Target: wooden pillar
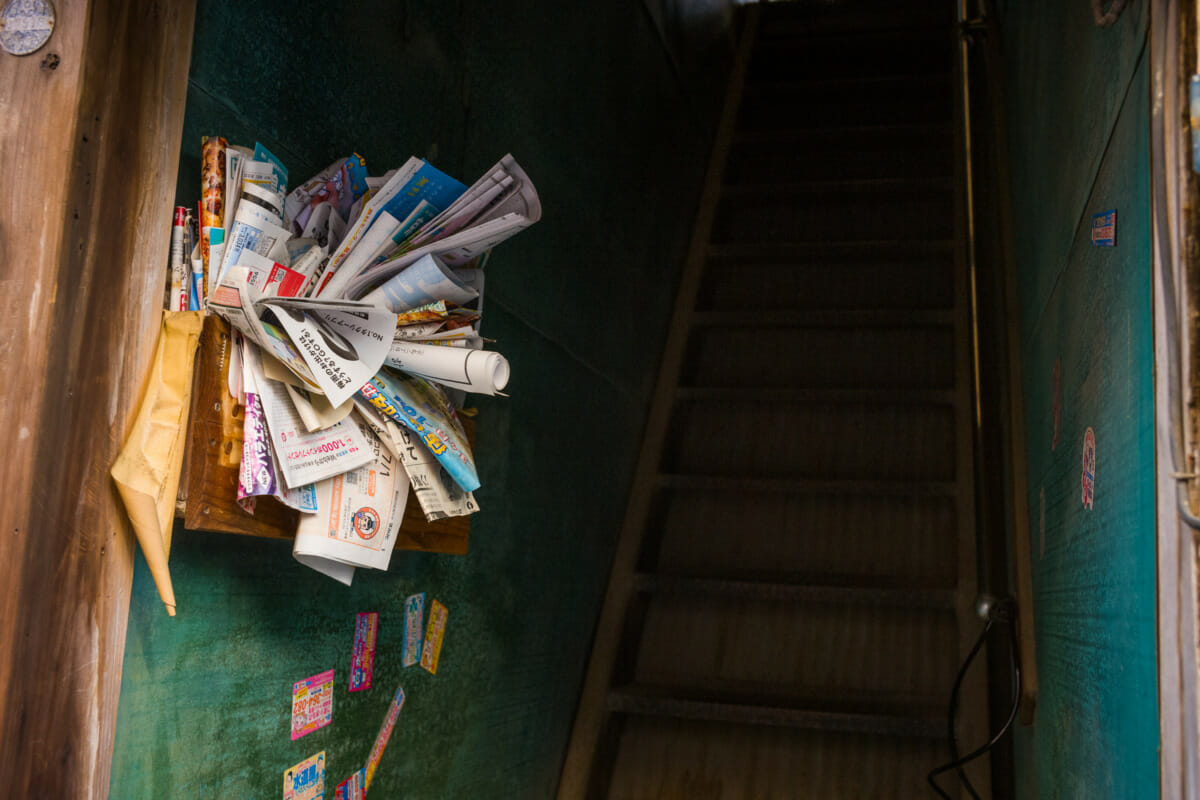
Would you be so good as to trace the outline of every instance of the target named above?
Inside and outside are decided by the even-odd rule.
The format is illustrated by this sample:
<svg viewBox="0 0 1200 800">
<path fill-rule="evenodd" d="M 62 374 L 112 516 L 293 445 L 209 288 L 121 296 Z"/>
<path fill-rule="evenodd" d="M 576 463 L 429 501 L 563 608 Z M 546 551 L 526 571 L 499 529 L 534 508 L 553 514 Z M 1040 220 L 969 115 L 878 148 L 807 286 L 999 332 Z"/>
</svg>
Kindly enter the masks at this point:
<svg viewBox="0 0 1200 800">
<path fill-rule="evenodd" d="M 141 398 L 161 307 L 193 28 L 194 0 L 56 0 L 57 26 L 49 42 L 36 54 L 18 58 L 0 52 L 0 336 L 0 493 L 0 786 L 13 797 L 100 798 L 107 796 L 135 542 L 108 474 Z"/>
</svg>

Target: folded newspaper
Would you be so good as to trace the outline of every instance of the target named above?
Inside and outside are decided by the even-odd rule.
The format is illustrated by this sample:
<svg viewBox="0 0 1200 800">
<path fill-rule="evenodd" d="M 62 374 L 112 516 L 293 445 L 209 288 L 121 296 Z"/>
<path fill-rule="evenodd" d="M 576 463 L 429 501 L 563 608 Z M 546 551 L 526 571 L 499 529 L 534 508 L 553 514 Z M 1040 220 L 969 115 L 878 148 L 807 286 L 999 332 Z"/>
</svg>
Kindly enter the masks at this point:
<svg viewBox="0 0 1200 800">
<path fill-rule="evenodd" d="M 271 497 L 301 512 L 293 553 L 297 560 L 347 585 L 358 567 L 387 570 L 410 489 L 429 521 L 475 513 L 480 482 L 470 444 L 459 421 L 458 406 L 469 394 L 502 395 L 510 377 L 510 363 L 481 336 L 485 265 L 492 248 L 540 219 L 542 208 L 532 181 L 511 155 L 504 156 L 470 187 L 415 156 L 382 176 L 372 177 L 361 154 L 341 158 L 289 191 L 287 167 L 259 142 L 253 148 L 234 145 L 219 136 L 202 139 L 202 196 L 197 217 L 176 208 L 166 291 L 168 307 L 207 309 L 234 327 L 228 384 L 245 409 L 238 501 L 251 514 L 259 497 Z"/>
</svg>

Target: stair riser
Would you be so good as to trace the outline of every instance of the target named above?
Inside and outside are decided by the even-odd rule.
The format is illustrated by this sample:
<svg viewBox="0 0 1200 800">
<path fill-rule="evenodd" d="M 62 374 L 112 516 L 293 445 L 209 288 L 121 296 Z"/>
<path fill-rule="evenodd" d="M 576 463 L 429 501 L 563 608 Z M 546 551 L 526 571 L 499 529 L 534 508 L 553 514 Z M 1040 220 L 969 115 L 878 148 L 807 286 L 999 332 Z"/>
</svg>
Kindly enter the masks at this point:
<svg viewBox="0 0 1200 800">
<path fill-rule="evenodd" d="M 935 696 L 953 681 L 957 657 L 956 623 L 952 612 L 829 606 L 718 598 L 682 598 L 666 596 L 651 600 L 638 653 L 635 681 L 640 684 L 665 684 L 687 689 L 729 682 L 780 687 L 782 693 L 789 687 L 823 687 L 832 695 L 842 692 L 894 693 L 898 696 Z"/>
<path fill-rule="evenodd" d="M 952 330 L 945 327 L 901 329 L 803 329 L 768 331 L 744 330 L 700 330 L 693 335 L 684 370 L 684 383 L 700 386 L 853 387 L 910 387 L 941 388 L 954 386 L 954 351 Z"/>
<path fill-rule="evenodd" d="M 701 311 L 768 310 L 797 308 L 804 309 L 946 309 L 953 305 L 953 279 L 949 263 L 933 259 L 914 263 L 840 263 L 826 260 L 816 264 L 776 264 L 748 265 L 739 263 L 709 262 L 696 307 Z"/>
<path fill-rule="evenodd" d="M 945 406 L 911 406 L 889 407 L 847 405 L 819 406 L 757 402 L 706 401 L 681 404 L 673 417 L 662 469 L 674 473 L 793 479 L 850 480 L 946 481 L 954 479 L 954 410 Z"/>
<path fill-rule="evenodd" d="M 951 498 L 928 497 L 920 498 L 802 494 L 783 495 L 726 493 L 671 490 L 658 494 L 648 528 L 656 538 L 643 568 L 678 574 L 824 574 L 946 588 L 954 586 L 957 564 L 955 505 Z"/>
<path fill-rule="evenodd" d="M 712 238 L 713 243 L 750 243 L 789 241 L 836 241 L 852 239 L 941 239 L 953 235 L 953 204 L 950 196 L 905 196 L 906 193 L 868 192 L 856 193 L 830 192 L 826 194 L 812 193 L 792 198 L 771 196 L 771 203 L 751 197 L 741 196 L 723 198 L 718 208 Z"/>
</svg>

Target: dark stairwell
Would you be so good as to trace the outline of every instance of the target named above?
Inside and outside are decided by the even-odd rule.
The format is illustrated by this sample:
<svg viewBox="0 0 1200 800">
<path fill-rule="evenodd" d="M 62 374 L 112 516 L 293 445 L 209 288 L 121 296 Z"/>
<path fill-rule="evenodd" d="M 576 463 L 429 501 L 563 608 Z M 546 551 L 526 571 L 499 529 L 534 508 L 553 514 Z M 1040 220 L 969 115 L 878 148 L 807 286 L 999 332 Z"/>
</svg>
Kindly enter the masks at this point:
<svg viewBox="0 0 1200 800">
<path fill-rule="evenodd" d="M 979 633 L 970 319 L 956 101 L 958 52 L 953 4 L 860 2 L 767 4 L 749 15 L 689 255 L 638 469 L 558 795 L 565 798 L 933 797 L 925 774 L 948 759 L 947 704 L 956 672 Z M 987 739 L 987 697 L 981 658 L 964 686 L 957 735 L 970 747 Z M 992 789 L 986 758 L 967 773 L 987 797 Z M 941 779 L 952 797 L 962 790 L 952 772 Z"/>
</svg>

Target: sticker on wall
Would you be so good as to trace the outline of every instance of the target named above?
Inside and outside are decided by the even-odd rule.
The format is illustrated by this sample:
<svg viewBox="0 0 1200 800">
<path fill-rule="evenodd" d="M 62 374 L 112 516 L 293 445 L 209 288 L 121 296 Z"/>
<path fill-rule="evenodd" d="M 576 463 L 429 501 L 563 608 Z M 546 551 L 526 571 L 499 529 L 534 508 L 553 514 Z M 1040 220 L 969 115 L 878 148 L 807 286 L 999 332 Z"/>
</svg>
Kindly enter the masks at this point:
<svg viewBox="0 0 1200 800">
<path fill-rule="evenodd" d="M 447 608 L 435 599 L 431 605 L 420 663 L 421 667 L 433 674 L 436 674 L 442 646 L 448 612 Z"/>
<path fill-rule="evenodd" d="M 1089 426 L 1085 432 L 1082 459 L 1082 471 L 1081 482 L 1083 507 L 1087 510 L 1093 509 L 1096 460 L 1095 437 L 1093 429 Z"/>
<path fill-rule="evenodd" d="M 327 671 L 295 683 L 293 687 L 291 737 L 293 741 L 331 723 L 332 709 L 334 670 Z"/>
<path fill-rule="evenodd" d="M 371 688 L 378 625 L 378 612 L 364 612 L 356 614 L 355 630 L 348 690 L 352 692 Z"/>
<path fill-rule="evenodd" d="M 417 664 L 420 659 L 422 648 L 422 633 L 424 602 L 425 596 L 423 592 L 409 596 L 405 601 L 404 630 L 401 653 L 401 663 L 404 668 Z"/>
<path fill-rule="evenodd" d="M 1116 210 L 1114 209 L 1094 214 L 1092 219 L 1091 240 L 1093 246 L 1102 247 L 1114 247 L 1116 235 Z"/>
<path fill-rule="evenodd" d="M 1045 490 L 1044 486 L 1040 488 L 1039 497 L 1039 559 L 1044 558 L 1045 548 L 1045 533 L 1046 523 L 1045 500 Z"/>
<path fill-rule="evenodd" d="M 365 778 L 365 766 L 351 775 L 335 788 L 334 800 L 364 800 L 365 796 L 363 785 Z"/>
<path fill-rule="evenodd" d="M 363 788 L 364 794 L 368 790 L 380 759 L 394 728 L 397 717 L 405 701 L 405 694 L 402 688 L 398 686 L 387 714 L 373 745 L 364 768 Z"/>
<path fill-rule="evenodd" d="M 325 751 L 321 751 L 285 771 L 283 782 L 283 800 L 321 800 L 324 794 Z"/>
<path fill-rule="evenodd" d="M 1052 451 L 1056 450 L 1058 444 L 1060 440 L 1061 424 L 1061 358 L 1056 360 L 1052 375 L 1053 381 L 1052 408 L 1053 432 L 1051 445 Z"/>
</svg>

